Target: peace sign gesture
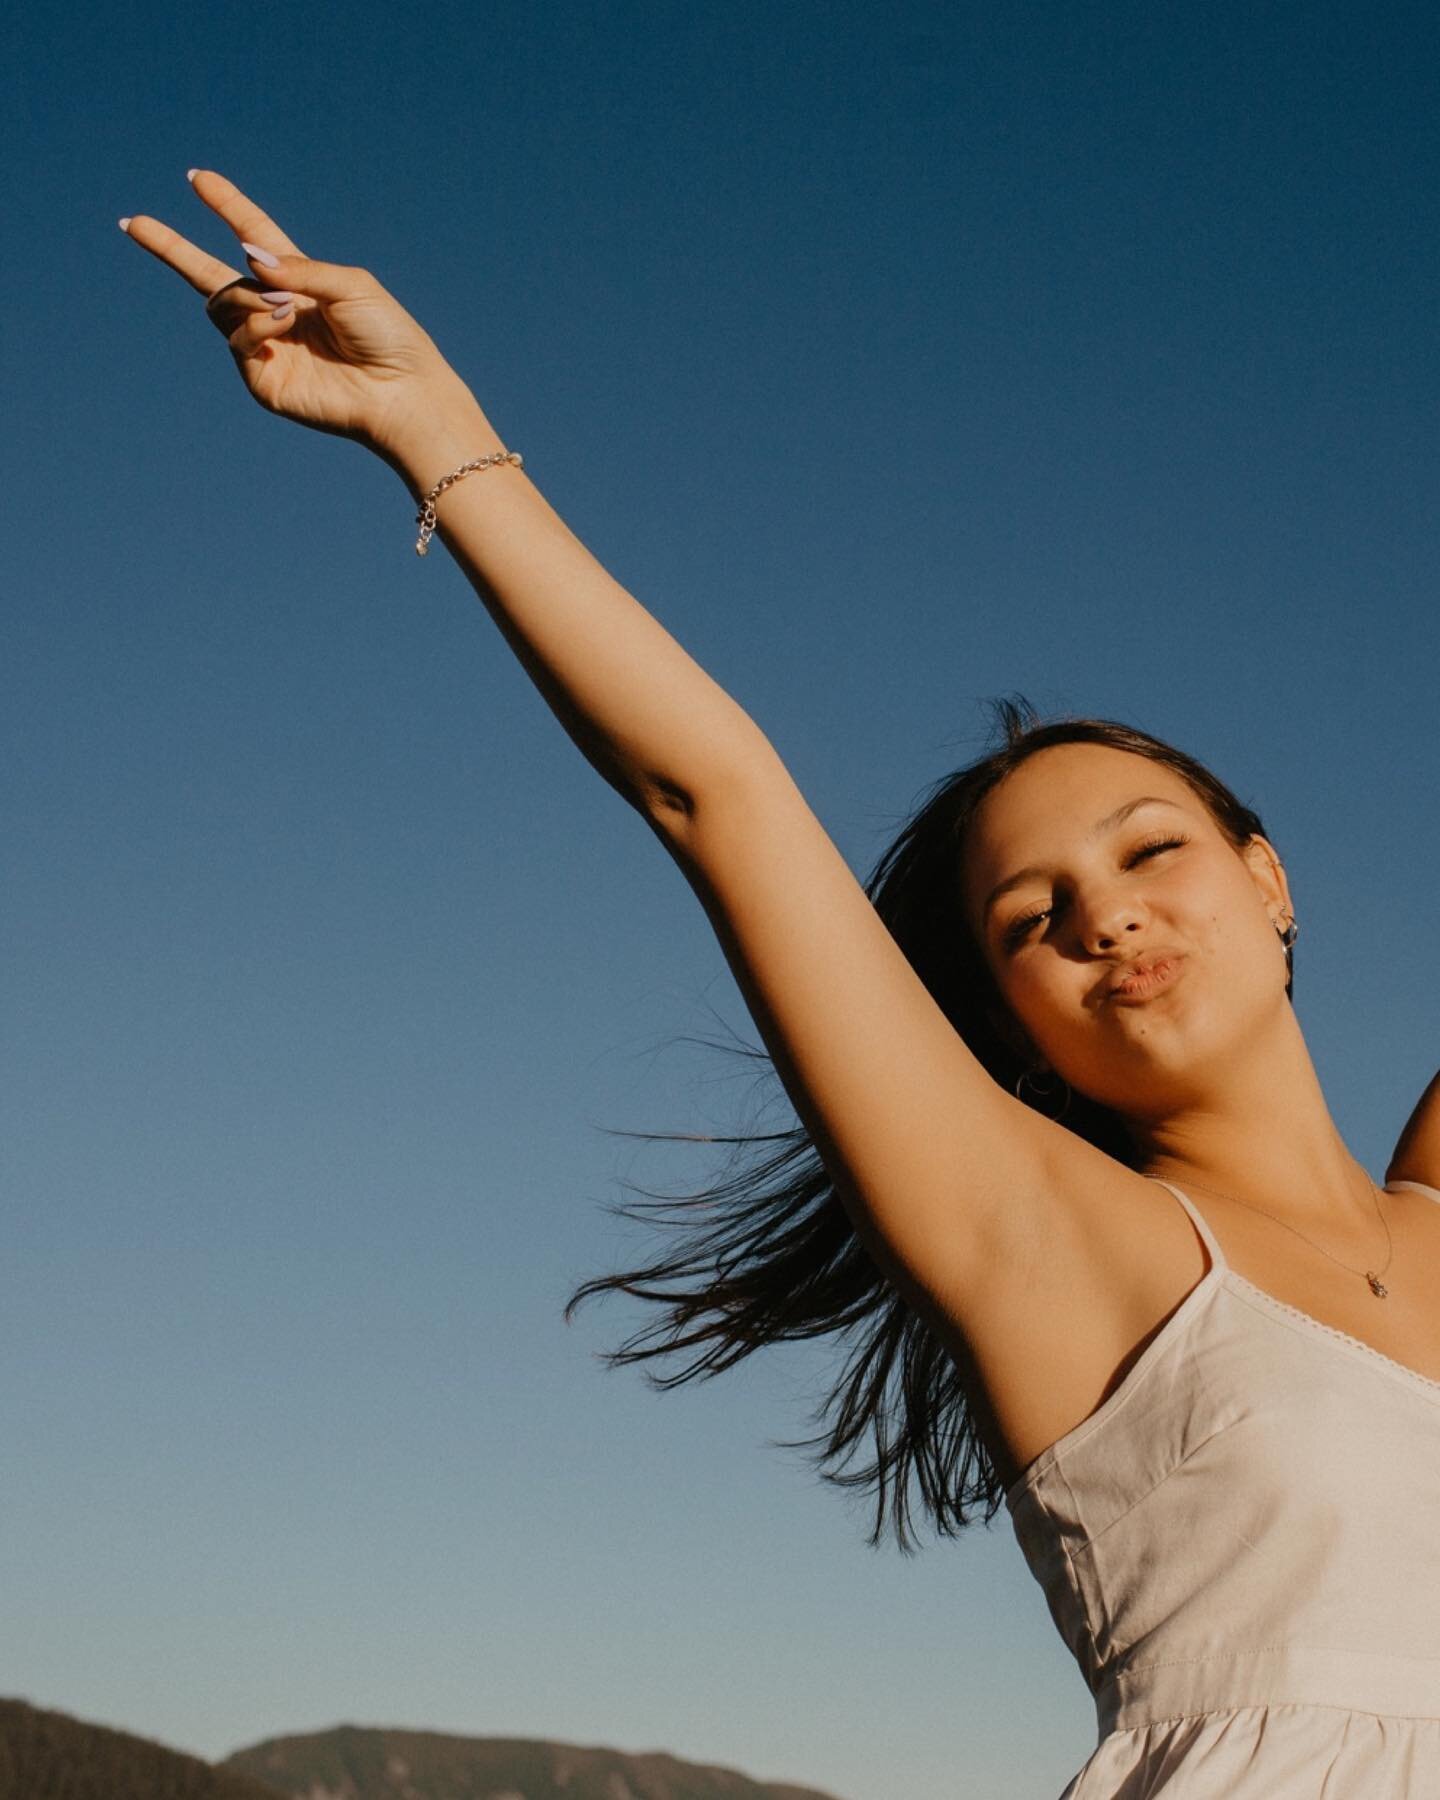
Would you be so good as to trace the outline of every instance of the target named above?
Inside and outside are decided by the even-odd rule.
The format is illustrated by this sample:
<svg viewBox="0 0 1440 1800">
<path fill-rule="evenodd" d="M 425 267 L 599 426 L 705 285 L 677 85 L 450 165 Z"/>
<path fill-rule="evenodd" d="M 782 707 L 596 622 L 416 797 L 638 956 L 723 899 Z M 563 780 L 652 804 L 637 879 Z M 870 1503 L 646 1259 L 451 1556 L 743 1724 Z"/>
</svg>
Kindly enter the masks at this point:
<svg viewBox="0 0 1440 1800">
<path fill-rule="evenodd" d="M 183 277 L 206 301 L 206 314 L 224 337 L 251 395 L 269 411 L 315 429 L 360 442 L 389 460 L 441 402 L 475 401 L 426 332 L 368 270 L 307 259 L 291 238 L 259 207 L 220 173 L 199 169 L 189 175 L 196 194 L 234 231 L 240 248 L 262 281 L 241 273 L 153 217 L 141 215 L 119 221 L 130 237 Z"/>
</svg>

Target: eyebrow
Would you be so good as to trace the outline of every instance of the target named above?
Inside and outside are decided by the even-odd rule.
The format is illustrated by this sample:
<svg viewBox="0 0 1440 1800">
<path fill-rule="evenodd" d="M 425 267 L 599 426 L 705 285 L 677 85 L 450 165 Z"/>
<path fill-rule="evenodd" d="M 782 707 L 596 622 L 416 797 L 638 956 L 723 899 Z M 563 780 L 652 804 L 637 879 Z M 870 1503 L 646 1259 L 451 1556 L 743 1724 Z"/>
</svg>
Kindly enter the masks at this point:
<svg viewBox="0 0 1440 1800">
<path fill-rule="evenodd" d="M 1119 827 L 1137 810 L 1147 805 L 1158 804 L 1180 808 L 1179 802 L 1158 796 L 1144 796 L 1125 803 L 1095 823 L 1088 835 L 1093 839 Z M 1008 892 L 1031 878 L 1044 876 L 1047 870 L 1033 865 L 1018 871 L 1001 881 L 990 893 L 984 904 L 982 917 L 987 918 L 996 901 Z"/>
</svg>

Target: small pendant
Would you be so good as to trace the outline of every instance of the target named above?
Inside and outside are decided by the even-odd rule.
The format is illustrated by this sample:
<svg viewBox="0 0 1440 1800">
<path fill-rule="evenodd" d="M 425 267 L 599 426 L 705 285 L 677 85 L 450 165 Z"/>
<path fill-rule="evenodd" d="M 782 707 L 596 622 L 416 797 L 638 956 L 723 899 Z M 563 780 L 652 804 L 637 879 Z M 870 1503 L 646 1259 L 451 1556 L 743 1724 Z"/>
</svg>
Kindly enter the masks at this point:
<svg viewBox="0 0 1440 1800">
<path fill-rule="evenodd" d="M 1366 1278 L 1374 1294 L 1381 1298 L 1387 1297 L 1388 1289 L 1381 1283 L 1376 1275 L 1367 1271 Z"/>
</svg>

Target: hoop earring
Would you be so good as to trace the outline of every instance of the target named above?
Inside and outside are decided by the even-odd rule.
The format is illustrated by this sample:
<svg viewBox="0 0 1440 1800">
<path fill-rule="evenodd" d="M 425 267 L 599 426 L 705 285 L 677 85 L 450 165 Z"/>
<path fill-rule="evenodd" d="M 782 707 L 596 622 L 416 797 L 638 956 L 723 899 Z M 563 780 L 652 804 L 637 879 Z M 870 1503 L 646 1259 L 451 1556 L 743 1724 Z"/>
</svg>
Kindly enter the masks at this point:
<svg viewBox="0 0 1440 1800">
<path fill-rule="evenodd" d="M 1298 936 L 1298 923 L 1292 915 L 1283 929 L 1277 922 L 1275 927 L 1283 946 L 1287 951 L 1292 948 Z"/>
<path fill-rule="evenodd" d="M 1027 1069 L 1022 1072 L 1015 1085 L 1016 1097 L 1043 1116 L 1057 1123 L 1068 1112 L 1072 1097 L 1072 1092 L 1068 1084 L 1052 1069 L 1044 1072 L 1056 1085 L 1042 1086 L 1037 1079 L 1038 1070 Z M 1052 1113 L 1020 1091 L 1025 1083 L 1030 1083 L 1030 1092 L 1041 1100 L 1052 1099 L 1063 1090 L 1064 1098 L 1058 1111 Z"/>
</svg>

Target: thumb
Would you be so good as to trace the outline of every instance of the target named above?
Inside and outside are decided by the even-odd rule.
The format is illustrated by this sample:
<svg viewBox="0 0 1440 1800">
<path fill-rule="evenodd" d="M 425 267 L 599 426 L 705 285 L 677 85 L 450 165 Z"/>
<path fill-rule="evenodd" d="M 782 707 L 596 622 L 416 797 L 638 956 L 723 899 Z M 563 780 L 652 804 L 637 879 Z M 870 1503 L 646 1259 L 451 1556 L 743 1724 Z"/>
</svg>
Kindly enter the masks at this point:
<svg viewBox="0 0 1440 1800">
<path fill-rule="evenodd" d="M 365 269 L 309 259 L 297 253 L 274 253 L 254 244 L 242 241 L 241 247 L 252 267 L 271 288 L 290 288 L 308 297 L 323 301 L 335 301 L 372 295 L 380 291 L 380 283 Z"/>
</svg>

